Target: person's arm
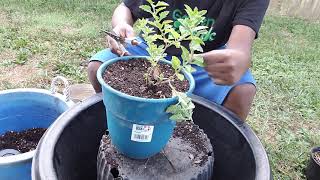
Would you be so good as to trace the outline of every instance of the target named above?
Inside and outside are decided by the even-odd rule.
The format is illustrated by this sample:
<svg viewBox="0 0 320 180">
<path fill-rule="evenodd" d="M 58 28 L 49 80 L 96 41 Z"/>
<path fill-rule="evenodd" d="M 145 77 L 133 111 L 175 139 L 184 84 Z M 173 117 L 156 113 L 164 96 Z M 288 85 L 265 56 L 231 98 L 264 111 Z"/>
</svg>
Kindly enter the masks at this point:
<svg viewBox="0 0 320 180">
<path fill-rule="evenodd" d="M 234 26 L 228 42 L 227 44 L 227 48 L 222 50 L 213 50 L 203 54 L 206 66 L 205 68 L 208 73 L 214 80 L 216 84 L 226 85 L 230 85 L 235 83 L 240 80 L 242 76 L 250 66 L 251 62 L 251 51 L 252 45 L 256 35 L 255 31 L 247 26 L 241 25 Z"/>
<path fill-rule="evenodd" d="M 235 16 L 232 23 L 233 27 L 232 31 L 227 43 L 227 48 L 223 50 L 214 50 L 203 54 L 206 65 L 205 69 L 206 69 L 208 73 L 213 79 L 215 83 L 223 85 L 231 85 L 239 81 L 242 76 L 246 71 L 249 67 L 251 63 L 251 50 L 254 39 L 258 36 L 258 32 L 260 27 L 267 8 L 270 0 L 248 0 L 243 2 L 235 12 Z"/>
<path fill-rule="evenodd" d="M 113 14 L 112 21 L 113 32 L 114 32 L 122 37 L 127 38 L 131 38 L 135 36 L 135 34 L 132 26 L 133 26 L 134 21 L 130 9 L 123 3 L 121 3 L 115 10 Z M 123 53 L 115 40 L 108 36 L 107 37 L 107 43 L 112 52 L 119 55 L 122 55 Z"/>
<path fill-rule="evenodd" d="M 134 21 L 130 10 L 124 3 L 121 3 L 115 10 L 112 17 L 112 27 L 116 27 L 119 23 L 125 23 L 131 26 L 133 26 Z"/>
</svg>

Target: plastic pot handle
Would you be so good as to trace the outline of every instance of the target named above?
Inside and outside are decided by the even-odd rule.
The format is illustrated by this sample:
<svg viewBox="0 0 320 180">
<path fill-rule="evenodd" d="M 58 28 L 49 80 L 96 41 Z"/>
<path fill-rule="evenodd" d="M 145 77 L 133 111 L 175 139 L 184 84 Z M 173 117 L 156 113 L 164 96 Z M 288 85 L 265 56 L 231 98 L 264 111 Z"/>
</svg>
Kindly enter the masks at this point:
<svg viewBox="0 0 320 180">
<path fill-rule="evenodd" d="M 57 93 L 57 85 L 56 85 L 59 80 L 63 82 L 64 85 L 63 94 L 65 98 L 65 100 L 67 103 L 70 99 L 70 88 L 69 83 L 67 79 L 61 76 L 58 76 L 54 78 L 51 83 L 51 86 L 50 90 L 52 93 L 53 94 Z"/>
</svg>

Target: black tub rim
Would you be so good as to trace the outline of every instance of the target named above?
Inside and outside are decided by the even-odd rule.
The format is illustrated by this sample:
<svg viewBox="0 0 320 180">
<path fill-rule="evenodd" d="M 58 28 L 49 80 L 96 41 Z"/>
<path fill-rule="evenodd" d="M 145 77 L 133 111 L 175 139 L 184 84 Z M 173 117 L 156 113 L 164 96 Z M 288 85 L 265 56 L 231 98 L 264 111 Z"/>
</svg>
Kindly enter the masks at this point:
<svg viewBox="0 0 320 180">
<path fill-rule="evenodd" d="M 57 142 L 59 138 L 58 138 L 61 134 L 65 128 L 71 121 L 64 121 L 60 119 L 72 119 L 79 113 L 84 109 L 88 108 L 90 106 L 102 101 L 102 94 L 100 93 L 93 96 L 82 102 L 79 102 L 75 105 L 66 111 L 60 116 L 56 119 L 54 123 L 48 128 L 46 132 L 41 139 L 37 147 L 37 151 L 33 159 L 31 176 L 32 174 L 32 179 L 36 179 L 36 177 L 40 177 L 41 179 L 50 180 L 54 180 L 58 179 L 51 160 L 53 159 L 54 151 L 54 146 Z M 46 147 L 52 147 L 50 148 L 40 148 L 44 143 Z M 38 161 L 38 165 L 36 168 L 34 161 Z M 46 154 L 44 157 L 41 155 Z M 47 137 L 49 133 L 50 137 Z M 35 169 L 38 168 L 38 170 Z"/>
<path fill-rule="evenodd" d="M 239 131 L 244 137 L 249 144 L 254 156 L 256 164 L 256 168 L 255 179 L 258 180 L 272 180 L 272 172 L 270 166 L 269 160 L 266 152 L 261 142 L 249 125 L 242 120 L 232 112 L 222 106 L 217 105 L 219 106 L 214 105 L 215 103 L 208 101 L 208 100 L 198 96 L 194 95 L 192 95 L 192 99 L 196 102 L 219 113 L 223 117 L 236 127 Z"/>
<path fill-rule="evenodd" d="M 32 179 L 38 179 L 55 180 L 57 179 L 57 175 L 54 169 L 52 160 L 54 153 L 54 146 L 57 142 L 61 134 L 65 128 L 74 118 L 78 114 L 85 109 L 93 105 L 102 101 L 102 94 L 101 93 L 94 95 L 82 102 L 76 103 L 78 104 L 69 109 L 64 113 L 52 124 L 43 137 L 39 143 L 38 147 L 42 146 L 43 143 L 48 148 L 37 148 L 37 152 L 33 158 L 32 169 Z M 257 136 L 251 128 L 244 122 L 234 114 L 230 111 L 223 107 L 215 104 L 201 97 L 192 94 L 192 99 L 197 103 L 202 105 L 205 107 L 217 112 L 229 122 L 233 124 L 240 132 L 244 137 L 248 143 L 252 151 L 256 164 L 255 180 L 272 180 L 271 170 L 267 154 L 262 144 Z M 70 119 L 67 121 L 61 119 L 63 119 Z M 37 167 L 35 164 L 37 161 Z"/>
</svg>

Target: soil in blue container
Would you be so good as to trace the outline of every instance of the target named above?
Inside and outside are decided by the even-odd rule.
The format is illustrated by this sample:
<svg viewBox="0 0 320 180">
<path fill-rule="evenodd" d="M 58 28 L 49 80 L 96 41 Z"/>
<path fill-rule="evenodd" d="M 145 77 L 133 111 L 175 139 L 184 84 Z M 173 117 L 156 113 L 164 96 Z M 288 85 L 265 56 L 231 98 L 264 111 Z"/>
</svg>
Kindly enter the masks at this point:
<svg viewBox="0 0 320 180">
<path fill-rule="evenodd" d="M 147 98 L 156 98 L 154 99 L 167 98 L 172 97 L 172 89 L 169 85 L 168 81 L 170 80 L 170 84 L 179 92 L 186 92 L 189 87 L 189 83 L 185 78 L 182 82 L 175 76 L 175 72 L 170 65 L 166 64 L 159 64 L 159 68 L 156 68 L 152 73 L 150 68 L 151 64 L 150 62 L 144 59 L 137 59 L 139 60 L 119 61 L 114 63 L 108 66 L 103 76 L 105 82 L 113 88 L 119 91 L 132 96 Z M 149 78 L 149 83 L 146 83 L 146 74 L 151 74 Z M 160 77 L 161 75 L 164 80 L 160 81 L 153 77 Z M 170 76 L 173 79 L 169 79 Z"/>
<path fill-rule="evenodd" d="M 36 149 L 38 143 L 42 136 L 45 132 L 47 128 L 32 128 L 20 132 L 10 131 L 9 131 L 2 135 L 0 135 L 0 151 L 6 149 L 13 149 L 18 151 L 21 153 L 25 153 Z"/>
</svg>

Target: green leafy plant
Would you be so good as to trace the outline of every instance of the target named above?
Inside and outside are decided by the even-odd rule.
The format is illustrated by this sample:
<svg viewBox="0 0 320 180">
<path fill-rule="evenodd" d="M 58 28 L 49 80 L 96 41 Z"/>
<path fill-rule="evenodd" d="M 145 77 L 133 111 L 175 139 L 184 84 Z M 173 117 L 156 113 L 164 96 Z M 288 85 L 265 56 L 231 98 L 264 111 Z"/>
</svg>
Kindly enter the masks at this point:
<svg viewBox="0 0 320 180">
<path fill-rule="evenodd" d="M 179 92 L 170 84 L 174 79 L 175 75 L 180 80 L 184 80 L 184 76 L 182 73 L 182 69 L 190 73 L 195 71 L 192 65 L 204 66 L 203 58 L 201 56 L 197 56 L 196 53 L 203 52 L 201 45 L 205 45 L 201 37 L 208 33 L 207 27 L 201 25 L 205 18 L 206 10 L 200 10 L 196 7 L 193 9 L 186 5 L 185 6 L 185 10 L 188 16 L 183 19 L 178 19 L 180 24 L 178 32 L 173 26 L 173 21 L 166 19 L 170 11 L 166 11 L 166 7 L 170 5 L 165 2 L 159 1 L 156 3 L 151 0 L 147 0 L 148 5 L 141 5 L 140 8 L 146 12 L 150 13 L 151 17 L 150 19 L 139 19 L 137 27 L 141 32 L 142 36 L 146 42 L 148 46 L 147 50 L 149 54 L 148 60 L 151 62 L 151 66 L 145 76 L 147 84 L 154 85 L 161 83 L 168 83 L 172 89 L 172 96 L 178 96 L 178 103 L 167 108 L 167 112 L 172 114 L 171 119 L 179 121 L 187 119 L 187 120 L 192 119 L 192 114 L 194 106 L 190 98 L 184 92 Z M 174 76 L 164 78 L 164 75 L 159 70 L 159 61 L 164 60 L 167 55 L 166 50 L 170 47 L 174 47 L 181 50 L 181 60 L 176 56 L 172 56 L 172 61 L 171 59 L 172 67 L 175 72 Z M 189 43 L 188 47 L 184 47 L 182 44 L 183 40 Z M 161 43 L 156 43 L 160 41 Z"/>
</svg>

